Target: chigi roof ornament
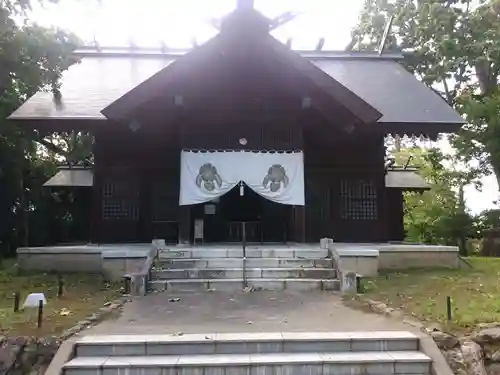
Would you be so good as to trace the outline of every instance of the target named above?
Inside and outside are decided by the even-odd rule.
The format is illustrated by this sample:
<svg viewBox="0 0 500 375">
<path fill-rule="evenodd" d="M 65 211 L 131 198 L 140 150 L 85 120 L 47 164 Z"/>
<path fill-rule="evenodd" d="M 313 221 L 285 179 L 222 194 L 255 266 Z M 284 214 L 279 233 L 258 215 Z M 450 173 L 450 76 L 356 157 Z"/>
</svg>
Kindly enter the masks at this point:
<svg viewBox="0 0 500 375">
<path fill-rule="evenodd" d="M 222 35 L 229 35 L 232 37 L 242 37 L 246 38 L 250 35 L 258 35 L 267 34 L 270 30 L 271 20 L 260 13 L 255 9 L 253 0 L 237 0 L 236 9 L 222 20 L 220 32 L 228 32 Z"/>
<path fill-rule="evenodd" d="M 237 8 L 240 9 L 253 9 L 254 7 L 254 0 L 237 0 Z"/>
</svg>

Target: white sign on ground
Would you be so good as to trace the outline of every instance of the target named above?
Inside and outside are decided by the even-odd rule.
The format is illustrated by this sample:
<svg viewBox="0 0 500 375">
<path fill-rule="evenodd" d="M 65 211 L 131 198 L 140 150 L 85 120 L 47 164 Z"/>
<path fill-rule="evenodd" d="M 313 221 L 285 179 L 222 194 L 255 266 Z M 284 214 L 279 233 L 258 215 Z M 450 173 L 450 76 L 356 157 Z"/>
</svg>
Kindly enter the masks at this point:
<svg viewBox="0 0 500 375">
<path fill-rule="evenodd" d="M 30 307 L 32 308 L 39 307 L 39 301 L 42 301 L 43 305 L 46 305 L 47 302 L 44 293 L 32 293 L 27 296 L 25 301 L 23 305 L 23 308 Z"/>
</svg>

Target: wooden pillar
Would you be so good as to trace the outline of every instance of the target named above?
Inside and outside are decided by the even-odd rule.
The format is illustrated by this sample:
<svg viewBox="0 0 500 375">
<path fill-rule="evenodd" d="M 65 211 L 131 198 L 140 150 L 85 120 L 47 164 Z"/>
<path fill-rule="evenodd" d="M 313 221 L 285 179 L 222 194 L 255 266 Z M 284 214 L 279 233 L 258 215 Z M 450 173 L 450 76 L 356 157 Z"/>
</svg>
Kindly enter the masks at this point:
<svg viewBox="0 0 500 375">
<path fill-rule="evenodd" d="M 189 244 L 191 241 L 191 206 L 179 206 L 179 244 Z"/>
<path fill-rule="evenodd" d="M 383 185 L 378 187 L 378 205 L 379 207 L 378 212 L 380 216 L 379 221 L 379 232 L 380 234 L 377 239 L 379 241 L 385 242 L 389 241 L 390 237 L 390 217 L 391 213 L 388 209 L 388 203 L 387 190 L 385 187 L 385 180 Z"/>
<path fill-rule="evenodd" d="M 102 235 L 100 230 L 101 226 L 102 218 L 102 176 L 101 169 L 97 163 L 96 163 L 93 169 L 93 176 L 92 199 L 92 210 L 90 222 L 91 240 L 92 243 L 101 243 Z"/>
<path fill-rule="evenodd" d="M 152 223 L 151 184 L 151 177 L 153 174 L 148 169 L 143 169 L 138 172 L 140 177 L 140 198 L 139 221 L 139 236 L 141 240 L 147 243 L 152 242 Z"/>
<path fill-rule="evenodd" d="M 304 243 L 306 242 L 305 219 L 305 206 L 295 206 L 294 209 L 294 224 L 295 241 L 299 243 Z"/>
<path fill-rule="evenodd" d="M 387 211 L 387 240 L 394 241 L 403 241 L 405 237 L 404 224 L 404 206 L 403 191 L 400 189 L 387 189 L 386 213 Z"/>
<path fill-rule="evenodd" d="M 294 242 L 296 241 L 295 234 L 295 206 L 288 206 L 288 220 L 286 225 L 287 231 L 286 242 Z"/>
<path fill-rule="evenodd" d="M 92 205 L 90 217 L 90 239 L 92 243 L 100 243 L 102 240 L 102 234 L 101 230 L 102 224 L 103 186 L 103 170 L 105 167 L 105 158 L 102 157 L 100 147 L 100 138 L 98 132 L 95 136 L 95 142 L 93 146 L 94 161 L 93 172 L 92 201 Z"/>
</svg>

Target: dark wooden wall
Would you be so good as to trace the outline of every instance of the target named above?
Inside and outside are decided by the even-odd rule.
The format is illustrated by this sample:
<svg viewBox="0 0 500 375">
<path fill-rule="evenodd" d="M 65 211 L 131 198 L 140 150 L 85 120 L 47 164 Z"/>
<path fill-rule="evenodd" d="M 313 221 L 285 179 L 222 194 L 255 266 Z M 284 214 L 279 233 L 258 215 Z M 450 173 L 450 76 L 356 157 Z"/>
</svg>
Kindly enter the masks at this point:
<svg viewBox="0 0 500 375">
<path fill-rule="evenodd" d="M 193 213 L 190 207 L 178 207 L 181 149 L 304 150 L 306 206 L 290 208 L 289 213 L 289 240 L 315 242 L 325 235 L 339 241 L 384 241 L 390 239 L 388 217 L 394 209 L 388 203 L 384 180 L 384 136 L 373 128 L 375 124 L 356 129 L 351 134 L 342 128 L 341 123 L 331 123 L 318 109 L 303 109 L 303 98 L 285 90 L 275 82 L 271 85 L 248 83 L 245 90 L 221 84 L 221 80 L 213 79 L 209 82 L 214 91 L 214 96 L 197 94 L 193 87 L 179 85 L 180 98 L 164 97 L 148 103 L 136 115 L 140 128 L 133 132 L 126 123 L 103 123 L 102 129 L 96 133 L 95 162 L 95 203 L 94 216 L 99 223 L 94 237 L 100 241 L 149 241 L 156 236 L 175 238 L 177 232 L 180 241 L 189 241 L 191 237 Z M 246 146 L 239 143 L 241 138 L 248 140 Z"/>
<path fill-rule="evenodd" d="M 94 153 L 95 160 L 94 175 L 94 222 L 98 223 L 94 230 L 94 240 L 100 242 L 150 242 L 156 231 L 163 236 L 169 233 L 177 238 L 177 224 L 179 213 L 178 203 L 180 174 L 179 175 L 180 153 L 178 138 L 165 132 L 161 137 L 139 131 L 133 132 L 122 124 L 105 124 L 110 126 L 94 134 L 96 139 Z"/>
<path fill-rule="evenodd" d="M 336 134 L 336 138 L 316 137 L 314 130 L 304 129 L 296 119 L 284 116 L 283 121 L 273 122 L 275 130 L 267 129 L 268 122 L 257 123 L 252 127 L 221 127 L 218 138 L 205 138 L 205 133 L 199 130 L 203 124 L 198 121 L 182 121 L 182 132 L 168 128 L 164 131 L 132 131 L 122 124 L 112 124 L 96 134 L 95 159 L 95 182 L 94 233 L 94 240 L 101 242 L 118 242 L 149 241 L 156 236 L 167 237 L 174 242 L 179 233 L 181 241 L 191 239 L 192 212 L 191 207 L 178 207 L 180 172 L 180 153 L 182 148 L 238 148 L 238 139 L 244 137 L 248 139 L 247 149 L 290 149 L 303 148 L 305 156 L 305 172 L 306 206 L 291 208 L 289 212 L 289 240 L 315 242 L 324 236 L 333 237 L 338 241 L 354 241 L 363 242 L 393 240 L 398 236 L 392 232 L 400 232 L 394 225 L 400 218 L 389 220 L 390 212 L 398 212 L 397 194 L 389 195 L 384 185 L 384 152 L 382 136 L 353 134 Z"/>
<path fill-rule="evenodd" d="M 382 136 L 353 134 L 340 136 L 332 140 L 307 139 L 304 147 L 305 157 L 306 203 L 306 241 L 316 241 L 322 237 L 332 237 L 337 241 L 353 241 L 358 242 L 381 241 L 386 240 L 386 202 L 384 172 L 384 148 Z"/>
</svg>

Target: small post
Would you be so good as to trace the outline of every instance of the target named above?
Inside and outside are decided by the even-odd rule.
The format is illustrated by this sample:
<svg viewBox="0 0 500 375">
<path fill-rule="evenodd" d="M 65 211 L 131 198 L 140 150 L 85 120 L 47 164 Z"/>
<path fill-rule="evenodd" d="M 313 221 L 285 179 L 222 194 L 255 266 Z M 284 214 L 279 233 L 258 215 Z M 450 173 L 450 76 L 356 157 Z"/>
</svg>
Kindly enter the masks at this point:
<svg viewBox="0 0 500 375">
<path fill-rule="evenodd" d="M 451 321 L 452 319 L 452 312 L 451 297 L 449 296 L 446 297 L 447 316 L 448 321 Z"/>
<path fill-rule="evenodd" d="M 14 293 L 14 311 L 15 313 L 19 312 L 20 302 L 20 292 L 18 291 Z"/>
<path fill-rule="evenodd" d="M 63 296 L 64 282 L 64 281 L 61 275 L 59 273 L 58 275 L 58 285 L 57 294 L 58 298 L 61 298 Z"/>
<path fill-rule="evenodd" d="M 358 294 L 361 294 L 362 292 L 361 277 L 360 275 L 356 275 L 356 290 Z"/>
<path fill-rule="evenodd" d="M 39 300 L 38 309 L 38 314 L 37 327 L 40 328 L 42 327 L 43 315 L 43 300 L 41 299 Z"/>
<path fill-rule="evenodd" d="M 131 277 L 129 276 L 124 276 L 124 294 L 130 294 L 131 292 Z"/>
</svg>

